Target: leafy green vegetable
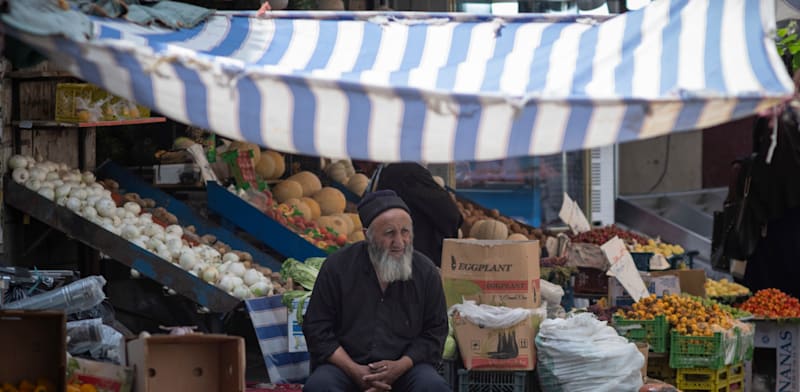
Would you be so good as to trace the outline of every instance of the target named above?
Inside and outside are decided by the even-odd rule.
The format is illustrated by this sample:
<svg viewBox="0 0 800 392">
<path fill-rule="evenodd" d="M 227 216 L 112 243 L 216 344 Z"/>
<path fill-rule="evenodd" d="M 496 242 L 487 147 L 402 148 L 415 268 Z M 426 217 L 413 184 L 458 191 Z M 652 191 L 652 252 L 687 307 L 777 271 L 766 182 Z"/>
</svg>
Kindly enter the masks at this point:
<svg viewBox="0 0 800 392">
<path fill-rule="evenodd" d="M 313 267 L 320 271 L 321 268 L 323 263 L 325 262 L 326 258 L 322 257 L 313 257 L 305 259 L 305 263 L 307 265 Z"/>
<path fill-rule="evenodd" d="M 310 297 L 312 291 L 296 290 L 291 290 L 293 291 L 288 291 L 283 294 L 282 304 L 288 308 L 289 312 L 296 311 L 296 317 L 298 324 L 302 324 L 303 318 L 303 310 L 305 307 L 305 303 Z M 298 305 L 295 310 L 294 304 L 297 299 Z"/>
<path fill-rule="evenodd" d="M 319 271 L 318 269 L 292 258 L 288 258 L 283 262 L 280 273 L 284 280 L 285 279 L 292 278 L 294 282 L 299 284 L 307 290 L 312 290 Z"/>
</svg>

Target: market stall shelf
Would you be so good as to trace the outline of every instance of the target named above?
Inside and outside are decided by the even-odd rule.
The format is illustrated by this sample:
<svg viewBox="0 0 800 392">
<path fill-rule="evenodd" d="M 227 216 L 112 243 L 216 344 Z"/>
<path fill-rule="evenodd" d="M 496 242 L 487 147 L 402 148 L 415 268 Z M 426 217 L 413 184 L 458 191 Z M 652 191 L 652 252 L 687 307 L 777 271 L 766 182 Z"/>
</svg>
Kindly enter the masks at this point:
<svg viewBox="0 0 800 392">
<path fill-rule="evenodd" d="M 284 256 L 302 260 L 312 257 L 325 257 L 327 253 L 282 225 L 236 195 L 214 182 L 208 182 L 207 187 L 208 208 L 220 216 L 225 223 L 239 228 Z M 279 267 L 273 269 L 278 271 Z"/>
<path fill-rule="evenodd" d="M 171 288 L 176 292 L 214 312 L 228 312 L 237 307 L 241 301 L 236 298 L 192 275 L 177 266 L 90 222 L 66 208 L 53 203 L 44 197 L 7 178 L 4 184 L 5 202 L 9 205 L 83 243 L 138 271 L 143 275 Z"/>
<path fill-rule="evenodd" d="M 158 206 L 166 208 L 170 213 L 174 214 L 183 225 L 193 225 L 201 233 L 214 235 L 219 240 L 223 241 L 235 249 L 250 253 L 256 263 L 274 270 L 279 270 L 281 265 L 279 261 L 238 237 L 232 232 L 222 227 L 213 225 L 187 205 L 140 179 L 124 168 L 111 161 L 106 161 L 95 171 L 98 178 L 115 180 L 119 186 L 129 192 L 138 193 L 141 197 L 153 199 Z"/>
</svg>

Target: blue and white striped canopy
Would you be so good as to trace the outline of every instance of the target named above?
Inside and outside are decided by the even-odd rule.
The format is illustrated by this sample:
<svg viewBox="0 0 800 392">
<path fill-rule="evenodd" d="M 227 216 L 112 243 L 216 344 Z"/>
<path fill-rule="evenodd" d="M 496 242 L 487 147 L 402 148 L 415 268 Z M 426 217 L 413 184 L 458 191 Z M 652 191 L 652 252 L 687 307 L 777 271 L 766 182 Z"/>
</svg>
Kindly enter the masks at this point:
<svg viewBox="0 0 800 392">
<path fill-rule="evenodd" d="M 390 161 L 406 160 L 436 162 L 501 159 L 506 157 L 543 155 L 659 136 L 672 132 L 700 129 L 750 115 L 789 97 L 794 88 L 774 47 L 774 3 L 767 0 L 659 0 L 642 9 L 614 17 L 527 15 L 508 17 L 431 13 L 274 12 L 260 18 L 251 13 L 218 13 L 196 28 L 177 31 L 136 25 L 117 19 L 92 18 L 95 36 L 86 41 L 14 33 L 77 76 L 147 106 L 175 120 L 212 130 L 223 137 L 247 140 L 273 149 L 312 155 Z"/>
</svg>

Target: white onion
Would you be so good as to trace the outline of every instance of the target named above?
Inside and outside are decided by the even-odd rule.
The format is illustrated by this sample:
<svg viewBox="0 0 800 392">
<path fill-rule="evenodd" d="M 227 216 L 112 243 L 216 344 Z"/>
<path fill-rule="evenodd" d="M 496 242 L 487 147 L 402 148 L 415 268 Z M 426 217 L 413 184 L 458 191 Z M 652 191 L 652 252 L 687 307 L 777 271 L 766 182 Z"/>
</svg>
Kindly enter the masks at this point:
<svg viewBox="0 0 800 392">
<path fill-rule="evenodd" d="M 181 226 L 177 225 L 170 225 L 166 227 L 165 232 L 168 234 L 175 235 L 179 236 L 179 237 L 183 235 L 183 230 Z"/>
<path fill-rule="evenodd" d="M 138 227 L 133 225 L 126 225 L 122 227 L 122 237 L 126 239 L 134 239 L 139 237 L 140 235 L 140 231 Z"/>
<path fill-rule="evenodd" d="M 203 270 L 202 275 L 202 279 L 207 282 L 212 284 L 216 282 L 219 277 L 219 273 L 217 269 L 212 266 L 213 267 L 208 267 Z"/>
<path fill-rule="evenodd" d="M 28 161 L 25 156 L 17 154 L 9 158 L 8 165 L 12 171 L 18 168 L 26 168 L 28 164 Z"/>
<path fill-rule="evenodd" d="M 141 206 L 138 204 L 134 202 L 126 202 L 123 206 L 123 208 L 132 214 L 136 216 L 141 213 Z"/>
<path fill-rule="evenodd" d="M 256 270 L 251 268 L 252 269 L 247 269 L 243 276 L 243 280 L 246 285 L 250 286 L 260 281 L 263 274 Z"/>
<path fill-rule="evenodd" d="M 25 187 L 29 189 L 34 191 L 38 191 L 41 186 L 41 181 L 32 177 L 27 181 L 25 183 Z"/>
<path fill-rule="evenodd" d="M 15 168 L 12 173 L 12 177 L 14 181 L 18 183 L 23 184 L 30 178 L 30 174 L 28 170 L 26 168 L 20 167 L 19 168 Z"/>
<path fill-rule="evenodd" d="M 69 197 L 66 202 L 66 207 L 71 210 L 76 212 L 80 210 L 82 203 L 82 201 L 74 197 Z"/>
<path fill-rule="evenodd" d="M 233 292 L 233 296 L 240 299 L 246 299 L 250 297 L 251 293 L 250 288 L 244 285 L 237 285 L 239 286 L 235 286 Z"/>
<path fill-rule="evenodd" d="M 274 288 L 270 280 L 261 280 L 249 287 L 251 292 L 254 297 L 260 297 L 267 296 L 271 295 Z"/>
<path fill-rule="evenodd" d="M 109 218 L 115 214 L 116 209 L 114 201 L 108 198 L 101 198 L 94 205 L 100 215 L 104 217 L 109 217 Z"/>
<path fill-rule="evenodd" d="M 192 270 L 197 261 L 193 252 L 181 252 L 179 259 L 179 263 L 182 268 L 186 270 Z"/>
<path fill-rule="evenodd" d="M 115 216 L 119 217 L 121 219 L 125 217 L 125 213 L 127 212 L 124 208 L 120 207 L 117 207 L 115 210 Z"/>
<path fill-rule="evenodd" d="M 56 202 L 59 206 L 65 206 L 67 202 L 68 198 L 67 196 L 63 196 L 61 197 L 57 197 Z"/>
<path fill-rule="evenodd" d="M 54 192 L 53 188 L 47 187 L 43 187 L 39 189 L 38 193 L 49 200 L 54 200 Z"/>
<path fill-rule="evenodd" d="M 141 277 L 140 272 L 135 269 L 132 268 L 130 271 L 130 277 L 134 279 L 137 279 Z"/>
<path fill-rule="evenodd" d="M 82 181 L 87 184 L 93 184 L 95 181 L 95 175 L 91 172 L 87 171 L 82 174 Z"/>
<path fill-rule="evenodd" d="M 45 177 L 45 180 L 48 181 L 54 181 L 59 180 L 60 182 L 60 178 L 57 173 L 53 172 L 48 172 Z"/>
<path fill-rule="evenodd" d="M 69 193 L 69 196 L 72 197 L 76 198 L 80 200 L 84 200 L 87 198 L 87 194 L 86 190 L 81 187 L 72 187 Z"/>
<path fill-rule="evenodd" d="M 222 261 L 225 262 L 231 262 L 231 263 L 240 261 L 239 260 L 239 256 L 236 254 L 231 252 L 227 252 L 222 258 Z"/>
<path fill-rule="evenodd" d="M 69 185 L 64 184 L 65 185 L 58 186 L 55 190 L 55 194 L 57 198 L 64 197 L 68 196 L 72 187 Z"/>
<path fill-rule="evenodd" d="M 238 277 L 243 277 L 246 271 L 246 268 L 243 263 L 239 262 L 234 262 L 228 267 L 227 271 L 228 273 Z"/>
<path fill-rule="evenodd" d="M 97 210 L 92 206 L 91 205 L 87 205 L 82 208 L 82 214 L 85 218 L 90 219 L 98 216 Z"/>
<path fill-rule="evenodd" d="M 46 180 L 47 171 L 37 166 L 36 166 L 29 170 L 30 176 L 32 179 L 36 179 L 37 180 L 42 181 Z"/>
</svg>

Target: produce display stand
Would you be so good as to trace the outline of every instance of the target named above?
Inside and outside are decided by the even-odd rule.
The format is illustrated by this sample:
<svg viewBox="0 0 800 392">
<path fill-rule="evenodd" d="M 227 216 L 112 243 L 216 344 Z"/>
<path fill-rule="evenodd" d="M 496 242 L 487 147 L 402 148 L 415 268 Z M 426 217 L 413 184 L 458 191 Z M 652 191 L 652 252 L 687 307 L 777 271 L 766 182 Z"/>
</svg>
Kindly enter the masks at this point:
<svg viewBox="0 0 800 392">
<path fill-rule="evenodd" d="M 4 184 L 5 201 L 8 205 L 64 233 L 69 237 L 97 250 L 126 265 L 137 270 L 143 275 L 173 289 L 178 293 L 214 312 L 228 312 L 237 307 L 242 301 L 192 275 L 175 265 L 86 220 L 65 207 L 60 206 L 6 177 Z"/>
<path fill-rule="evenodd" d="M 327 253 L 309 242 L 275 220 L 271 218 L 247 202 L 218 184 L 214 182 L 207 182 L 208 209 L 218 215 L 225 225 L 239 228 L 284 256 L 302 260 L 312 257 L 326 257 Z"/>
<path fill-rule="evenodd" d="M 96 176 L 100 179 L 112 179 L 118 183 L 121 189 L 138 194 L 143 198 L 149 198 L 154 200 L 157 206 L 165 208 L 177 217 L 182 226 L 194 225 L 198 233 L 214 235 L 219 240 L 227 244 L 233 249 L 250 253 L 254 262 L 277 271 L 281 266 L 281 262 L 260 250 L 251 244 L 237 236 L 231 231 L 223 227 L 212 224 L 187 205 L 164 192 L 148 184 L 126 169 L 111 161 L 105 161 L 96 171 Z"/>
</svg>

